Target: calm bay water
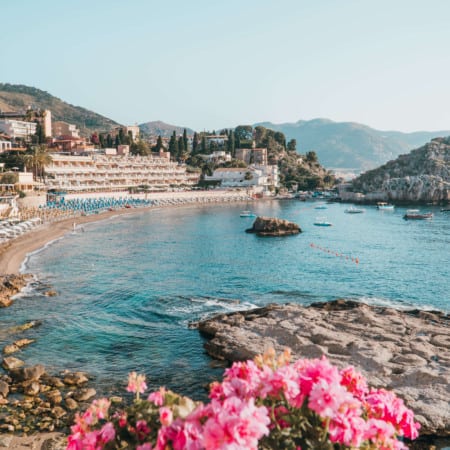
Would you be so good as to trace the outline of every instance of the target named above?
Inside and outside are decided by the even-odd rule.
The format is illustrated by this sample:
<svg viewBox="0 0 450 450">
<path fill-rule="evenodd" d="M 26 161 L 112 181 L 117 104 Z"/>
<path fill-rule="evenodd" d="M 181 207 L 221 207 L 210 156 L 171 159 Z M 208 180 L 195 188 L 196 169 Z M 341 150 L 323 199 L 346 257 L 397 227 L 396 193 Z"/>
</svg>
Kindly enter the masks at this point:
<svg viewBox="0 0 450 450">
<path fill-rule="evenodd" d="M 153 210 L 91 224 L 51 244 L 28 259 L 26 270 L 35 274 L 38 280 L 9 308 L 2 310 L 0 317 L 0 345 L 12 341 L 1 330 L 28 320 L 42 320 L 42 326 L 26 331 L 26 336 L 38 341 L 22 351 L 21 357 L 29 363 L 42 363 L 55 372 L 64 369 L 87 371 L 95 376 L 98 390 L 104 392 L 117 389 L 117 383 L 123 384 L 130 370 L 146 373 L 151 389 L 163 385 L 196 398 L 205 397 L 204 385 L 222 374 L 223 368 L 214 367 L 202 347 L 203 341 L 198 332 L 188 328 L 188 323 L 215 312 L 230 311 L 273 303 L 296 302 L 303 304 L 340 298 L 349 298 L 369 303 L 450 311 L 450 214 L 431 208 L 436 215 L 431 221 L 406 221 L 402 219 L 405 209 L 399 208 L 392 213 L 367 206 L 365 214 L 344 214 L 347 205 L 329 204 L 326 210 L 315 210 L 315 202 L 267 201 L 248 205 L 244 204 Z M 297 222 L 303 230 L 303 234 L 282 238 L 261 238 L 244 232 L 255 219 L 239 217 L 239 211 L 251 207 L 256 214 L 283 218 Z M 314 227 L 315 217 L 325 215 L 333 227 Z M 44 297 L 43 292 L 51 287 L 59 293 L 57 297 Z"/>
</svg>

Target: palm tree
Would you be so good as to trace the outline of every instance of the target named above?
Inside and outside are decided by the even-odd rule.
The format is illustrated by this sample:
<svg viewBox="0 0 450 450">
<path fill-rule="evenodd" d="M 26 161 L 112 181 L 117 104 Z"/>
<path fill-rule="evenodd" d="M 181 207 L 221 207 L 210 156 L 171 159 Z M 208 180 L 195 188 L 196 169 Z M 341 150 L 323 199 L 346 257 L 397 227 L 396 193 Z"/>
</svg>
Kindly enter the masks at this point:
<svg viewBox="0 0 450 450">
<path fill-rule="evenodd" d="M 32 153 L 25 154 L 23 157 L 24 164 L 27 169 L 31 169 L 35 178 L 39 177 L 40 181 L 45 181 L 45 166 L 50 164 L 52 162 L 52 158 L 46 146 L 42 145 L 33 148 Z"/>
</svg>

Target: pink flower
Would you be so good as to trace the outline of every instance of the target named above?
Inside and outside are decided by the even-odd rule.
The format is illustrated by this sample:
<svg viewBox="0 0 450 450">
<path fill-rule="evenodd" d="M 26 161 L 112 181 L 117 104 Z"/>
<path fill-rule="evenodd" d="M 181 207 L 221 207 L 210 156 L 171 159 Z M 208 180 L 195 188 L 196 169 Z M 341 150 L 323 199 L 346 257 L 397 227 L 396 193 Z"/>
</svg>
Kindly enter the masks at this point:
<svg viewBox="0 0 450 450">
<path fill-rule="evenodd" d="M 136 447 L 136 450 L 152 450 L 152 445 L 149 443 L 145 443 Z"/>
<path fill-rule="evenodd" d="M 104 398 L 101 399 L 95 400 L 94 400 L 89 409 L 90 409 L 93 415 L 97 417 L 97 419 L 104 419 L 107 417 L 109 408 L 111 403 L 108 399 Z"/>
<path fill-rule="evenodd" d="M 334 383 L 329 384 L 326 380 L 321 380 L 314 384 L 310 392 L 308 407 L 322 417 L 326 417 L 333 418 L 339 411 L 343 403 L 348 402 L 352 402 L 353 398 L 340 384 Z"/>
<path fill-rule="evenodd" d="M 362 399 L 364 395 L 368 392 L 368 389 L 366 381 L 361 373 L 357 372 L 351 365 L 340 372 L 342 378 L 341 380 L 341 384 L 346 387 L 348 391 L 355 395 L 358 399 Z"/>
<path fill-rule="evenodd" d="M 106 422 L 108 423 L 104 424 L 100 431 L 99 437 L 102 444 L 110 442 L 114 440 L 115 438 L 115 430 L 113 424 L 110 422 Z"/>
<path fill-rule="evenodd" d="M 150 393 L 147 400 L 153 403 L 157 406 L 162 406 L 164 403 L 165 392 L 166 393 L 164 386 L 159 389 L 160 390 Z"/>
<path fill-rule="evenodd" d="M 135 393 L 140 394 L 144 393 L 147 388 L 147 386 L 145 382 L 145 375 L 137 375 L 134 371 L 129 374 L 128 378 L 128 382 L 127 391 Z"/>
<path fill-rule="evenodd" d="M 309 360 L 300 360 L 294 364 L 294 367 L 299 373 L 302 394 L 309 395 L 310 392 L 314 384 L 321 380 L 325 381 L 329 384 L 340 383 L 341 377 L 337 368 L 331 365 L 326 357 L 324 355 L 321 359 Z"/>
<path fill-rule="evenodd" d="M 159 410 L 159 416 L 161 424 L 165 426 L 170 426 L 173 420 L 173 414 L 171 410 L 167 407 L 161 407 Z"/>
</svg>

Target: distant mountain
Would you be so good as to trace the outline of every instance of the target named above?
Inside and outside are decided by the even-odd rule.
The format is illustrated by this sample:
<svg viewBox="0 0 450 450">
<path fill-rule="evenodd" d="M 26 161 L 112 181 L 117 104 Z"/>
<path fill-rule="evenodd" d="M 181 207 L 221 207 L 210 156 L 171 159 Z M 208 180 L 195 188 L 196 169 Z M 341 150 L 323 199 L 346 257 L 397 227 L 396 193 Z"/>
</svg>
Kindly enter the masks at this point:
<svg viewBox="0 0 450 450">
<path fill-rule="evenodd" d="M 321 163 L 326 167 L 335 169 L 339 168 L 350 169 L 359 172 L 374 168 L 435 138 L 450 135 L 450 130 L 443 131 L 404 133 L 396 131 L 380 131 L 358 123 L 346 122 L 336 122 L 326 119 L 316 119 L 308 121 L 301 120 L 295 123 L 274 124 L 270 122 L 264 122 L 253 125 L 260 125 L 284 133 L 287 139 L 296 139 L 298 152 L 303 154 L 309 151 L 315 151 Z"/>
<path fill-rule="evenodd" d="M 396 159 L 387 163 L 376 169 L 371 170 L 364 173 L 352 181 L 353 191 L 363 192 L 368 200 L 384 200 L 406 202 L 420 202 L 445 203 L 450 201 L 450 137 L 445 138 L 436 138 L 423 146 L 408 153 L 400 156 Z"/>
<path fill-rule="evenodd" d="M 29 106 L 38 109 L 48 109 L 52 112 L 52 121 L 62 120 L 75 125 L 80 129 L 82 135 L 86 136 L 95 131 L 101 131 L 108 130 L 115 126 L 119 125 L 117 122 L 84 108 L 78 106 L 74 106 L 46 92 L 36 88 L 23 85 L 19 85 L 4 83 L 0 83 L 0 110 L 5 112 L 25 110 Z"/>
<path fill-rule="evenodd" d="M 185 128 L 188 135 L 193 135 L 195 131 L 189 128 L 172 125 L 166 123 L 161 121 L 151 121 L 139 125 L 140 132 L 146 135 L 161 135 L 161 137 L 170 137 L 173 133 L 174 130 L 178 136 L 182 134 Z"/>
</svg>

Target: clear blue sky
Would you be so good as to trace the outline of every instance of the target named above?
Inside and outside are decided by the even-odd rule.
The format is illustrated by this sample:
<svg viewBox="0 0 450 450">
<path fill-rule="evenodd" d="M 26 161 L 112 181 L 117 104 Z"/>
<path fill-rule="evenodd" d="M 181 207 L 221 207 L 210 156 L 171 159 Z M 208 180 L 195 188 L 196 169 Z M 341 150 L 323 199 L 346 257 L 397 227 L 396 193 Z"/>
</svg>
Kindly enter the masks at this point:
<svg viewBox="0 0 450 450">
<path fill-rule="evenodd" d="M 157 120 L 201 130 L 210 130 L 262 121 L 289 122 L 322 117 L 337 121 L 356 121 L 379 129 L 407 131 L 450 129 L 450 0 L 173 0 L 1 0 L 2 31 L 0 35 L 1 57 L 0 81 L 28 85 L 42 89 L 70 103 L 88 108 L 124 124 L 131 124 Z"/>
</svg>

